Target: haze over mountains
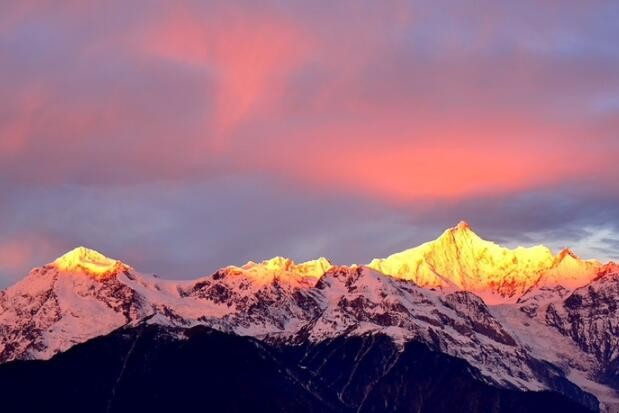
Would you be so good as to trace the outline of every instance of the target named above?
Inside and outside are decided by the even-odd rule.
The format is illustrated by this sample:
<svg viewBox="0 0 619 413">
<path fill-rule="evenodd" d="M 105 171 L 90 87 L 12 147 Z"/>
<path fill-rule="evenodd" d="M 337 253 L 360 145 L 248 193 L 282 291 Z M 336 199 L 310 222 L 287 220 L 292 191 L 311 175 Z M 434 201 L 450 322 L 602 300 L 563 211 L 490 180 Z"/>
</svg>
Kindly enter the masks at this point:
<svg viewBox="0 0 619 413">
<path fill-rule="evenodd" d="M 173 281 L 142 274 L 126 264 L 83 247 L 77 248 L 49 264 L 31 271 L 23 280 L 0 292 L 0 382 L 9 369 L 41 369 L 40 374 L 74 363 L 84 345 L 93 355 L 117 345 L 124 349 L 125 336 L 139 344 L 145 336 L 173 350 L 203 335 L 195 329 L 211 329 L 230 338 L 221 340 L 249 340 L 287 368 L 293 383 L 303 383 L 313 399 L 300 411 L 361 411 L 391 400 L 402 400 L 395 410 L 406 411 L 404 404 L 412 390 L 428 380 L 439 387 L 457 376 L 434 376 L 431 369 L 420 379 L 407 370 L 395 379 L 391 369 L 398 371 L 400 359 L 435 354 L 438 364 L 463 363 L 457 380 L 475 384 L 479 402 L 504 406 L 501 411 L 530 411 L 530 394 L 557 396 L 564 411 L 612 411 L 619 406 L 619 266 L 579 258 L 569 249 L 555 254 L 543 246 L 510 250 L 480 238 L 464 221 L 444 232 L 438 239 L 365 265 L 338 266 L 323 258 L 299 264 L 282 257 L 238 267 L 230 266 L 193 281 Z M 341 383 L 304 358 L 290 355 L 303 348 L 307 354 L 314 351 L 335 371 L 347 365 L 350 381 Z M 335 358 L 331 346 L 336 342 L 350 351 L 351 365 Z M 399 396 L 383 394 L 385 379 Z M 371 368 L 366 379 L 354 375 L 357 369 Z M 50 360 L 33 365 L 15 360 Z M 515 391 L 514 397 L 488 389 Z M 481 404 L 469 406 L 469 411 L 481 411 Z M 348 394 L 355 379 L 358 393 Z M 298 378 L 300 370 L 314 378 Z M 129 390 L 136 382 L 127 379 L 125 384 Z M 438 411 L 426 404 L 422 411 Z M 124 367 L 115 379 L 122 380 Z M 323 380 L 336 380 L 327 386 Z"/>
</svg>

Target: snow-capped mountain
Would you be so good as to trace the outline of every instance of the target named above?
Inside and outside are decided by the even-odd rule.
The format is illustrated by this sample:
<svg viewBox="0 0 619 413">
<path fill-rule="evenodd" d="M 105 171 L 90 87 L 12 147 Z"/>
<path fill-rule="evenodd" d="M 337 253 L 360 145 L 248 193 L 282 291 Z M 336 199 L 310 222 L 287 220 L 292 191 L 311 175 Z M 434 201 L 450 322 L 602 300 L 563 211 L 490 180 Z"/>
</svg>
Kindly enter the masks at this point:
<svg viewBox="0 0 619 413">
<path fill-rule="evenodd" d="M 46 359 L 57 353 L 65 350 L 76 344 L 107 333 L 133 320 L 137 320 L 147 315 L 145 299 L 132 288 L 122 282 L 123 277 L 131 277 L 130 268 L 121 262 L 109 259 L 94 251 L 83 248 L 78 248 L 48 265 L 32 270 L 24 279 L 0 293 L 0 362 L 21 358 Z"/>
<path fill-rule="evenodd" d="M 482 239 L 474 233 L 466 222 L 460 222 L 457 226 L 447 230 L 437 239 L 417 247 L 390 256 L 384 259 L 375 259 L 367 266 L 385 274 L 412 281 L 421 287 L 442 289 L 446 291 L 463 290 L 470 291 L 484 298 L 487 303 L 492 304 L 515 302 L 530 288 L 560 285 L 573 289 L 585 285 L 593 279 L 601 266 L 600 262 L 580 260 L 571 250 L 565 250 L 554 256 L 550 249 L 542 245 L 529 248 L 518 248 L 511 250 Z"/>
<path fill-rule="evenodd" d="M 170 281 L 139 273 L 126 264 L 81 247 L 32 272 L 16 284 L 0 292 L 0 363 L 20 359 L 46 359 L 97 336 L 104 336 L 121 327 L 151 324 L 177 331 L 201 325 L 235 335 L 254 337 L 271 345 L 299 346 L 304 343 L 318 343 L 344 336 L 352 337 L 382 334 L 390 337 L 400 349 L 412 342 L 422 343 L 431 349 L 463 360 L 479 370 L 482 380 L 495 387 L 530 391 L 551 390 L 587 406 L 597 404 L 596 396 L 602 409 L 619 407 L 619 310 L 619 266 L 580 259 L 568 249 L 555 255 L 546 247 L 507 249 L 479 238 L 465 222 L 445 231 L 437 240 L 383 259 L 376 259 L 366 266 L 336 266 L 323 258 L 299 264 L 281 256 L 259 263 L 251 262 L 241 267 L 230 266 L 193 281 Z"/>
</svg>

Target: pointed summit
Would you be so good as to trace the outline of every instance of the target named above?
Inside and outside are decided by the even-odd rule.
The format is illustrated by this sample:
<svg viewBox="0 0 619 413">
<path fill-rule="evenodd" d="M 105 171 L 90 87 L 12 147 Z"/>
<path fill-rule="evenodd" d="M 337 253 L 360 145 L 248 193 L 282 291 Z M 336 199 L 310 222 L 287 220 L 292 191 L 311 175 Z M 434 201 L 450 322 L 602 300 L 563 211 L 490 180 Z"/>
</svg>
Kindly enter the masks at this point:
<svg viewBox="0 0 619 413">
<path fill-rule="evenodd" d="M 471 230 L 471 227 L 467 221 L 462 220 L 452 229 L 459 231 Z"/>
<path fill-rule="evenodd" d="M 460 221 L 457 225 L 446 230 L 435 240 L 431 242 L 438 249 L 448 253 L 450 252 L 459 255 L 490 247 L 491 249 L 494 244 L 483 239 L 475 232 L 473 230 L 469 223 L 465 221 Z"/>
<path fill-rule="evenodd" d="M 70 272 L 84 272 L 97 277 L 103 277 L 111 273 L 120 266 L 124 265 L 120 261 L 108 258 L 97 251 L 81 246 L 68 252 L 54 261 L 52 265 L 61 271 Z"/>
<path fill-rule="evenodd" d="M 467 221 L 461 220 L 457 225 L 446 230 L 442 234 L 437 241 L 445 237 L 458 239 L 466 239 L 470 238 L 476 240 L 482 240 L 473 230 L 469 223 Z"/>
<path fill-rule="evenodd" d="M 518 248 L 512 250 L 483 239 L 475 233 L 467 222 L 462 221 L 456 225 L 446 230 L 435 240 L 382 259 L 374 259 L 368 266 L 385 274 L 402 279 L 410 280 L 423 287 L 438 288 L 446 291 L 455 290 L 464 290 L 473 292 L 490 302 L 504 302 L 510 299 L 514 300 L 537 281 L 540 273 L 554 266 L 555 258 L 548 248 L 541 246 L 529 248 Z"/>
<path fill-rule="evenodd" d="M 569 248 L 563 248 L 555 257 L 555 261 L 552 267 L 543 273 L 536 285 L 538 287 L 552 287 L 560 285 L 569 289 L 575 289 L 584 286 L 593 280 L 601 267 L 603 265 L 595 260 L 583 260 L 578 257 L 574 251 Z"/>
</svg>

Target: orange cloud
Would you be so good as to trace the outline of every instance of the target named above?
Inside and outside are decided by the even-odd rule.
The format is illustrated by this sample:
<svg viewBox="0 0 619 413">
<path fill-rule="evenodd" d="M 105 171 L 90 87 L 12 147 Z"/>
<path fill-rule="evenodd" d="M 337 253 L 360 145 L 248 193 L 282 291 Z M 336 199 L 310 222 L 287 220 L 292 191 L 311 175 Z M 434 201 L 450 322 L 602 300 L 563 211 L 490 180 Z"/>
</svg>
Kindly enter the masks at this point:
<svg viewBox="0 0 619 413">
<path fill-rule="evenodd" d="M 567 132 L 550 125 L 528 125 L 523 120 L 505 119 L 458 123 L 454 125 L 436 123 L 413 128 L 385 115 L 372 120 L 372 127 L 344 123 L 331 128 L 325 127 L 290 136 L 289 140 L 264 150 L 265 155 L 253 159 L 246 155 L 249 166 L 298 178 L 319 188 L 360 193 L 390 201 L 401 202 L 432 198 L 463 198 L 476 195 L 499 194 L 538 188 L 577 180 L 593 174 L 599 170 L 607 171 L 612 169 L 612 159 L 597 148 L 569 135 L 557 136 Z"/>
<path fill-rule="evenodd" d="M 517 28 L 502 24 L 480 28 L 466 19 L 467 7 L 457 13 L 468 34 L 464 37 L 424 20 L 442 18 L 444 13 L 420 15 L 396 2 L 359 8 L 341 4 L 327 13 L 318 13 L 310 7 L 281 7 L 278 1 L 259 8 L 249 3 L 210 2 L 160 5 L 144 13 L 115 15 L 111 6 L 106 15 L 119 27 L 114 36 L 95 30 L 83 39 L 75 34 L 89 25 L 72 14 L 26 36 L 25 45 L 48 46 L 38 37 L 51 32 L 67 47 L 67 66 L 50 64 L 50 70 L 33 70 L 30 58 L 15 41 L 13 77 L 7 77 L 0 96 L 8 102 L 18 97 L 9 121 L 0 124 L 0 168 L 15 181 L 121 184 L 167 180 L 202 180 L 217 174 L 276 174 L 318 189 L 345 190 L 402 202 L 431 197 L 458 198 L 479 194 L 515 191 L 581 179 L 607 181 L 618 169 L 608 160 L 613 147 L 607 136 L 613 131 L 587 110 L 593 96 L 616 85 L 616 69 L 611 63 L 600 65 L 597 56 L 566 57 L 528 48 Z M 37 79 L 51 90 L 45 99 L 20 99 L 22 86 Z M 503 35 L 515 42 L 496 43 Z M 538 45 L 551 50 L 556 41 Z"/>
</svg>

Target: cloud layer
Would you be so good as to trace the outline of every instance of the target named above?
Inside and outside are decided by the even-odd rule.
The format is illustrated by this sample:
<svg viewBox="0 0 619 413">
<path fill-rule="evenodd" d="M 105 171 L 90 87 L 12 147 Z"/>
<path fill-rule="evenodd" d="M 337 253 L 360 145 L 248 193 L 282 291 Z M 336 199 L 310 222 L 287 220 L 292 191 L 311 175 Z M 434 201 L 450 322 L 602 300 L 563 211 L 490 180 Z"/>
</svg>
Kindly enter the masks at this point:
<svg viewBox="0 0 619 413">
<path fill-rule="evenodd" d="M 581 253 L 606 258 L 617 257 L 619 118 L 619 6 L 612 1 L 518 2 L 481 1 L 467 7 L 451 1 L 315 2 L 133 1 L 92 2 L 29 0 L 0 6 L 0 275 L 11 279 L 80 242 L 129 260 L 138 267 L 180 277 L 193 276 L 227 263 L 279 254 L 307 258 L 314 254 L 358 262 L 421 241 L 463 218 L 494 239 L 580 245 Z"/>
</svg>

